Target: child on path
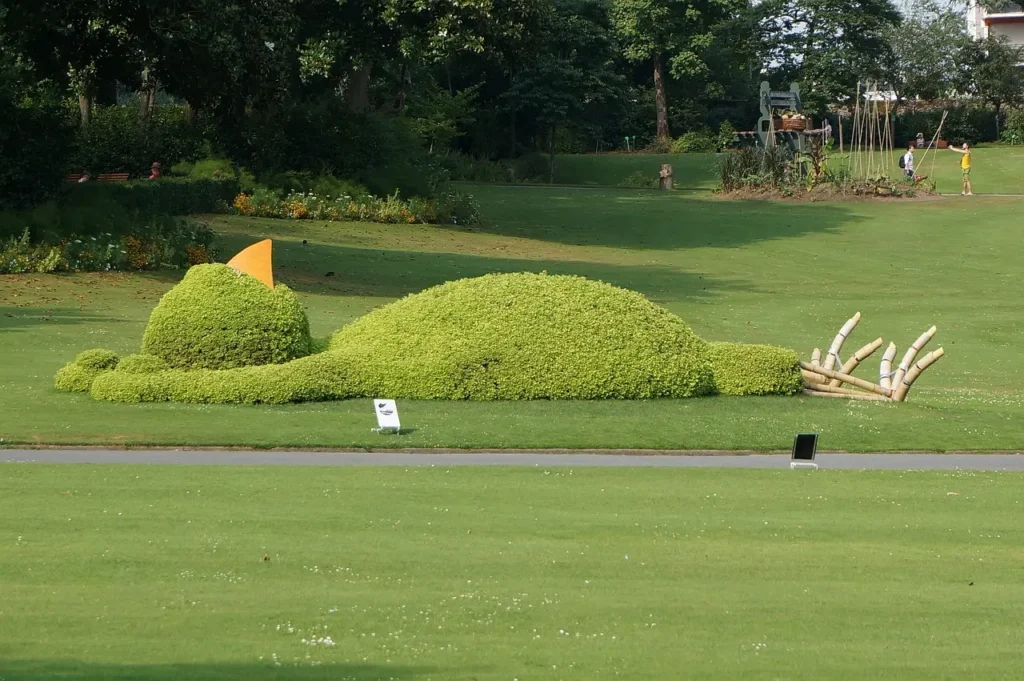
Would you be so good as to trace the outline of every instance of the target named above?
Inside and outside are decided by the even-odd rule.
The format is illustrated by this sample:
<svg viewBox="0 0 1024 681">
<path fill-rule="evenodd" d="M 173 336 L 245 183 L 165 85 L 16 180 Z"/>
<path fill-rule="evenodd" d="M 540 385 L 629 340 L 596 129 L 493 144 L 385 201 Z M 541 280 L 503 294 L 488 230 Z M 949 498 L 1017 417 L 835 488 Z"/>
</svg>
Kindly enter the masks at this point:
<svg viewBox="0 0 1024 681">
<path fill-rule="evenodd" d="M 971 165 L 971 153 L 969 145 L 965 142 L 960 150 L 950 145 L 949 149 L 962 155 L 961 159 L 962 179 L 963 183 L 962 190 L 962 195 L 973 196 L 972 186 L 970 181 Z"/>
</svg>

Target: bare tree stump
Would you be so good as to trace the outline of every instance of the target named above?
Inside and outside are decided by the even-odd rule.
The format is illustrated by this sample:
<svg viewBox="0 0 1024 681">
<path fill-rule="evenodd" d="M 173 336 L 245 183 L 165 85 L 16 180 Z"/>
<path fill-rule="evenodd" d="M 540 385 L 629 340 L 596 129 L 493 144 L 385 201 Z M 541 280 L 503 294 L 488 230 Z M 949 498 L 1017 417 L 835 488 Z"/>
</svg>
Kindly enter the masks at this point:
<svg viewBox="0 0 1024 681">
<path fill-rule="evenodd" d="M 671 164 L 662 164 L 659 174 L 659 185 L 661 190 L 670 190 L 674 188 L 674 178 Z"/>
</svg>

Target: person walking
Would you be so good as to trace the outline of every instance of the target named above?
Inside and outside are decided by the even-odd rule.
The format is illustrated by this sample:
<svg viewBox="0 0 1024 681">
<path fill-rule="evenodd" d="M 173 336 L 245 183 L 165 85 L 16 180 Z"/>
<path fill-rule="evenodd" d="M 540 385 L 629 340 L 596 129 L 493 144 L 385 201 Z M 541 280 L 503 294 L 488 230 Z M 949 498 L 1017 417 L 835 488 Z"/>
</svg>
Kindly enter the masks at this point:
<svg viewBox="0 0 1024 681">
<path fill-rule="evenodd" d="M 960 150 L 950 145 L 949 149 L 962 155 L 960 164 L 962 172 L 962 195 L 973 196 L 972 185 L 970 180 L 971 168 L 971 152 L 969 144 L 965 142 Z"/>
<path fill-rule="evenodd" d="M 915 176 L 914 169 L 914 157 L 915 145 L 912 143 L 908 145 L 907 151 L 903 156 L 901 160 L 900 165 L 903 170 L 906 177 L 913 180 Z"/>
</svg>

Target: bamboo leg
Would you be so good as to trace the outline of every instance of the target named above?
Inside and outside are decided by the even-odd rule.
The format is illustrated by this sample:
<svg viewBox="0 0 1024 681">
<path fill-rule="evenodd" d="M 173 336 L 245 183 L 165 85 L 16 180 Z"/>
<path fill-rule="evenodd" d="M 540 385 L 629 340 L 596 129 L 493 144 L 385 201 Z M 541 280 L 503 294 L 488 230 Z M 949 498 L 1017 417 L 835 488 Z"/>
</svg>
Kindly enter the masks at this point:
<svg viewBox="0 0 1024 681">
<path fill-rule="evenodd" d="M 820 374 L 801 369 L 803 379 L 805 383 L 824 384 L 828 382 L 828 379 Z"/>
<path fill-rule="evenodd" d="M 861 317 L 861 313 L 858 312 L 846 322 L 835 337 L 822 365 L 826 369 L 831 369 L 835 366 L 839 352 L 844 342 L 856 326 Z"/>
<path fill-rule="evenodd" d="M 901 382 L 897 388 L 894 399 L 901 402 L 905 400 L 910 388 L 922 372 L 944 355 L 944 349 L 940 347 L 936 350 L 931 352 L 911 367 L 905 378 Z"/>
<path fill-rule="evenodd" d="M 869 401 L 886 402 L 890 400 L 884 396 L 865 394 L 850 395 L 816 391 L 814 390 L 804 389 L 803 394 L 808 396 L 829 398 L 848 399 Z"/>
<path fill-rule="evenodd" d="M 884 388 L 891 389 L 892 385 L 891 379 L 892 377 L 892 362 L 897 352 L 897 348 L 894 343 L 890 343 L 881 361 L 880 372 L 880 377 L 879 384 Z"/>
<path fill-rule="evenodd" d="M 864 395 L 869 394 L 862 391 L 840 387 L 836 387 L 829 385 L 805 381 L 803 385 L 805 389 L 836 394 L 849 395 Z"/>
<path fill-rule="evenodd" d="M 815 366 L 820 366 L 821 353 L 819 348 L 814 348 L 811 358 L 811 364 Z"/>
<path fill-rule="evenodd" d="M 880 337 L 874 341 L 864 346 L 855 353 L 842 367 L 841 372 L 847 374 L 851 374 L 862 361 L 874 353 L 881 345 L 884 340 Z M 833 379 L 829 384 L 833 386 L 839 386 L 841 382 Z"/>
<path fill-rule="evenodd" d="M 886 397 L 891 397 L 891 391 L 880 386 L 850 375 L 840 372 L 833 371 L 822 367 L 817 367 L 802 361 L 800 364 L 802 368 L 813 373 L 818 373 L 830 379 L 838 379 L 843 382 Z"/>
<path fill-rule="evenodd" d="M 931 339 L 938 330 L 933 326 L 918 338 L 904 356 L 893 377 L 892 386 L 898 387 L 918 354 L 921 350 Z"/>
</svg>

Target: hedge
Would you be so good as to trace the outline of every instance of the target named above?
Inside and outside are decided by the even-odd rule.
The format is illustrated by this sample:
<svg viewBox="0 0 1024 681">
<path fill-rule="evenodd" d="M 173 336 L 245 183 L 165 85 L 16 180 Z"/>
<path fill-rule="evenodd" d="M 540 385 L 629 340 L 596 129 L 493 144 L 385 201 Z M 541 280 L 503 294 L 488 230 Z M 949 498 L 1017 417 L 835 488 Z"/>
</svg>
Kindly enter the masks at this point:
<svg viewBox="0 0 1024 681">
<path fill-rule="evenodd" d="M 342 356 L 321 354 L 302 358 L 286 364 L 219 370 L 170 370 L 153 373 L 105 372 L 94 379 L 91 386 L 91 393 L 94 399 L 130 403 L 170 401 L 192 403 L 223 404 L 279 404 L 339 400 L 357 396 L 349 390 L 351 369 Z"/>
<path fill-rule="evenodd" d="M 95 379 L 102 374 L 111 372 L 118 364 L 118 358 L 116 354 L 110 351 L 101 349 L 85 350 L 78 354 L 74 361 L 61 368 L 55 376 L 55 388 L 60 391 L 67 392 L 89 392 Z"/>
<path fill-rule="evenodd" d="M 280 284 L 271 289 L 258 280 L 221 264 L 205 264 L 191 268 L 181 282 L 164 295 L 152 313 L 143 338 L 142 352 L 162 358 L 172 368 L 219 369 L 281 363 L 310 354 L 312 346 L 308 320 L 296 296 L 287 286 Z"/>
<path fill-rule="evenodd" d="M 490 275 L 447 283 L 383 307 L 346 326 L 333 337 L 329 351 L 355 360 L 361 370 L 353 392 L 362 395 L 420 399 L 524 400 L 529 399 L 628 399 L 700 396 L 713 391 L 711 368 L 706 345 L 681 319 L 634 292 L 578 277 L 522 273 Z"/>
<path fill-rule="evenodd" d="M 715 387 L 718 393 L 724 395 L 791 395 L 800 392 L 802 385 L 798 354 L 793 350 L 776 346 L 721 342 L 709 343 L 709 350 L 712 362 Z"/>
<path fill-rule="evenodd" d="M 161 215 L 186 215 L 213 212 L 229 205 L 239 191 L 239 183 L 236 179 L 192 178 L 175 178 L 171 177 L 153 181 L 143 180 L 115 183 L 86 182 L 68 184 L 64 189 L 61 204 L 71 206 L 86 206 L 103 201 L 110 201 L 123 208 L 134 216 L 143 218 Z"/>
<path fill-rule="evenodd" d="M 58 388 L 91 392 L 96 399 L 123 402 L 178 401 L 200 403 L 278 404 L 382 396 L 404 399 L 486 400 L 683 398 L 710 394 L 743 395 L 794 394 L 802 387 L 797 353 L 774 346 L 703 342 L 681 319 L 634 292 L 578 277 L 537 274 L 497 274 L 443 284 L 385 306 L 349 324 L 334 335 L 326 348 L 309 338 L 308 323 L 294 295 L 284 285 L 272 289 L 223 265 L 200 265 L 164 297 L 153 314 L 143 344 L 143 353 L 120 359 L 106 351 L 85 352 L 58 374 Z"/>
</svg>

